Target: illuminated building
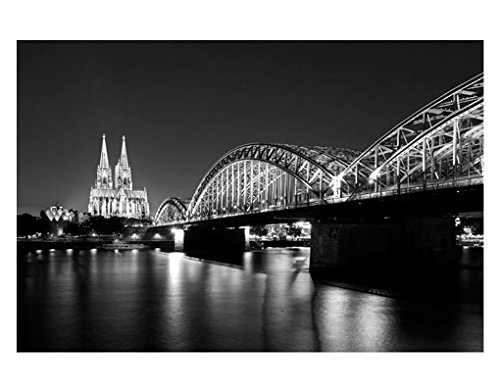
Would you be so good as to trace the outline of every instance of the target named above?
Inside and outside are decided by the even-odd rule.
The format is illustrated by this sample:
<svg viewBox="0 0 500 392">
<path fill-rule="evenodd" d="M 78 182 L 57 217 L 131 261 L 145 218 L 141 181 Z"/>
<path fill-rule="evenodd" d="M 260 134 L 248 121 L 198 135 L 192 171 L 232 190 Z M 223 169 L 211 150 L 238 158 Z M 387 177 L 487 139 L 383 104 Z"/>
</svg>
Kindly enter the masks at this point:
<svg viewBox="0 0 500 392">
<path fill-rule="evenodd" d="M 47 220 L 51 226 L 50 232 L 54 235 L 59 235 L 63 234 L 65 230 L 69 223 L 78 223 L 79 219 L 78 211 L 71 209 L 68 210 L 60 206 L 57 201 L 56 204 L 46 209 L 41 211 L 40 215 L 43 220 Z"/>
<path fill-rule="evenodd" d="M 143 190 L 133 190 L 132 173 L 128 160 L 125 140 L 125 136 L 122 137 L 121 155 L 115 167 L 115 180 L 113 183 L 112 172 L 108 159 L 105 135 L 103 135 L 101 154 L 96 177 L 95 186 L 91 188 L 88 208 L 88 212 L 93 215 L 100 215 L 107 218 L 113 216 L 141 219 L 149 217 L 149 207 L 146 188 Z"/>
<path fill-rule="evenodd" d="M 48 208 L 42 212 L 41 217 L 47 219 L 51 222 L 67 221 L 72 222 L 78 222 L 78 212 L 71 209 L 69 210 L 65 209 L 57 203 L 55 205 Z"/>
</svg>

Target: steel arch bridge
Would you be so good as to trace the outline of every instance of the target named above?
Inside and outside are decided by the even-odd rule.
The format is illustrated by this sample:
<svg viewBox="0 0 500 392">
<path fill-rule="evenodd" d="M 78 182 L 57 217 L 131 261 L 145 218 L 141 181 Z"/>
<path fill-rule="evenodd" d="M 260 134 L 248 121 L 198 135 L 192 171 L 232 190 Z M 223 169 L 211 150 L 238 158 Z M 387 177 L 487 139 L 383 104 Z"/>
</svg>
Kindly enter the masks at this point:
<svg viewBox="0 0 500 392">
<path fill-rule="evenodd" d="M 360 155 L 339 175 L 335 193 L 336 197 L 348 196 L 355 197 L 362 193 L 375 193 L 404 188 L 436 186 L 451 181 L 456 183 L 459 179 L 470 179 L 477 176 L 482 182 L 484 146 L 484 136 L 483 121 L 484 113 L 483 90 L 484 85 L 482 73 L 443 95 L 408 117 L 378 139 Z"/>
<path fill-rule="evenodd" d="M 186 216 L 187 206 L 189 203 L 189 199 L 182 199 L 174 197 L 170 197 L 163 200 L 158 209 L 155 215 L 153 222 L 155 226 L 163 225 L 169 223 L 177 222 L 186 220 Z"/>
<path fill-rule="evenodd" d="M 220 158 L 207 173 L 196 190 L 187 211 L 188 220 L 212 219 L 218 217 L 261 212 L 276 209 L 292 208 L 311 203 L 326 203 L 326 199 L 332 195 L 332 185 L 336 176 L 360 153 L 353 150 L 336 148 L 314 147 L 305 147 L 282 144 L 251 143 L 233 149 Z"/>
<path fill-rule="evenodd" d="M 456 187 L 483 183 L 484 130 L 483 75 L 480 74 L 443 95 L 414 113 L 387 132 L 362 152 L 348 149 L 316 146 L 306 147 L 284 144 L 250 143 L 232 149 L 217 160 L 200 182 L 183 216 L 177 215 L 176 221 L 156 218 L 166 209 L 168 198 L 160 207 L 154 221 L 163 224 L 182 221 L 189 222 L 321 204 L 325 204 L 411 192 L 417 192 L 444 187 Z"/>
</svg>

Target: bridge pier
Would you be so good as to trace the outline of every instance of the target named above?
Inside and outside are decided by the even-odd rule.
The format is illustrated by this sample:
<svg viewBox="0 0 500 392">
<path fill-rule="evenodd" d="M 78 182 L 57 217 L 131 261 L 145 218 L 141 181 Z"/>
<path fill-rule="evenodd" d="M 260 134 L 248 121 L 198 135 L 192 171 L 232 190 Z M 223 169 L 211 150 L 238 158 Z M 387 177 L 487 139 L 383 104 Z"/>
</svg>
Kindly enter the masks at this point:
<svg viewBox="0 0 500 392">
<path fill-rule="evenodd" d="M 184 252 L 203 251 L 246 251 L 246 229 L 242 228 L 232 228 L 192 226 L 184 230 Z"/>
<path fill-rule="evenodd" d="M 368 272 L 385 269 L 390 270 L 401 270 L 419 267 L 448 267 L 453 265 L 457 249 L 455 241 L 455 232 L 454 221 L 452 217 L 410 217 L 396 220 L 389 219 L 381 222 L 371 223 L 360 222 L 354 223 L 327 221 L 319 221 L 312 222 L 310 268 L 312 272 L 340 270 L 348 269 Z"/>
<path fill-rule="evenodd" d="M 172 251 L 177 250 L 175 241 L 176 239 L 176 233 L 172 228 L 163 226 L 164 227 L 151 227 L 147 229 L 143 237 L 143 240 L 149 242 L 150 248 L 159 248 L 164 251 Z"/>
<path fill-rule="evenodd" d="M 445 216 L 443 217 L 429 217 L 405 218 L 401 225 L 402 239 L 403 249 L 402 247 L 401 257 L 408 257 L 410 262 L 418 266 L 427 266 L 452 267 L 456 259 L 458 248 L 456 244 L 456 235 L 455 222 L 453 216 Z"/>
</svg>

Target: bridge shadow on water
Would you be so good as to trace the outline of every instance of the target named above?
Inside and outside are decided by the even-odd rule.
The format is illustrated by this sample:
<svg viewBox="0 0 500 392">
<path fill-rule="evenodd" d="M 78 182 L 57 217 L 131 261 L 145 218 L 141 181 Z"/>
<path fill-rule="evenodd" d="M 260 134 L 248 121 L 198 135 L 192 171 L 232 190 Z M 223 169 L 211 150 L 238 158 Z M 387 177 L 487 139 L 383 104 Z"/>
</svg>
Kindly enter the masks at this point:
<svg viewBox="0 0 500 392">
<path fill-rule="evenodd" d="M 196 261 L 205 262 L 225 266 L 242 270 L 244 269 L 243 256 L 245 252 L 185 252 L 186 257 Z"/>
<path fill-rule="evenodd" d="M 312 271 L 312 277 L 316 284 L 324 284 L 390 297 L 394 297 L 430 303 L 435 305 L 460 308 L 483 314 L 483 248 L 471 248 L 469 249 L 460 249 L 456 261 L 453 265 L 436 267 L 429 263 L 425 263 L 405 267 L 395 264 L 382 268 L 374 268 L 368 265 L 359 264 L 348 268 L 339 268 L 327 271 Z"/>
<path fill-rule="evenodd" d="M 188 256 L 204 263 L 211 263 L 246 271 L 261 273 L 266 276 L 262 307 L 262 351 L 287 351 L 288 344 L 281 339 L 274 328 L 281 320 L 276 318 L 276 311 L 283 311 L 291 305 L 279 298 L 283 296 L 301 296 L 296 292 L 308 287 L 310 312 L 305 312 L 303 306 L 306 302 L 298 301 L 292 306 L 304 314 L 308 313 L 311 317 L 292 317 L 288 322 L 307 325 L 309 334 L 299 337 L 307 342 L 305 351 L 482 351 L 483 279 L 482 259 L 484 254 L 482 248 L 463 249 L 454 268 L 435 268 L 425 267 L 381 269 L 357 268 L 332 271 L 328 274 L 309 273 L 309 254 L 302 249 L 272 249 L 242 253 L 220 252 L 193 253 Z M 244 260 L 253 255 L 251 264 L 247 265 Z M 284 331 L 290 328 L 287 322 L 281 325 Z M 289 263 L 281 263 L 279 258 L 288 259 Z M 471 325 L 475 325 L 470 331 L 466 332 Z"/>
<path fill-rule="evenodd" d="M 268 257 L 257 257 L 253 258 L 251 263 L 246 262 L 249 258 L 249 254 L 259 254 L 268 255 L 285 253 L 290 260 L 290 269 L 294 280 L 299 272 L 309 272 L 309 252 L 308 248 L 302 247 L 289 247 L 287 248 L 269 248 L 265 250 L 259 250 L 236 252 L 237 251 L 225 252 L 185 252 L 186 257 L 197 261 L 219 265 L 242 270 L 250 270 L 254 273 L 262 273 L 267 274 L 272 272 L 276 272 L 276 267 L 269 263 Z"/>
<path fill-rule="evenodd" d="M 189 351 L 213 351 L 214 343 L 213 338 L 203 326 L 214 322 L 208 313 L 216 313 L 221 315 L 217 320 L 225 320 L 223 325 L 219 327 L 228 333 L 224 338 L 223 349 L 214 351 L 257 351 L 266 352 L 289 351 L 321 351 L 320 336 L 313 316 L 314 284 L 308 272 L 309 256 L 309 248 L 272 248 L 243 252 L 186 252 L 182 257 L 197 264 L 201 267 L 200 285 L 202 294 L 197 303 L 204 304 L 210 301 L 210 293 L 220 290 L 224 305 L 207 313 L 206 306 L 197 316 L 197 327 L 189 347 Z M 217 280 L 217 288 L 211 287 L 209 282 Z M 246 330 L 245 339 L 240 338 L 241 329 Z M 222 272 L 226 268 L 233 269 L 235 273 Z M 215 270 L 209 266 L 223 267 Z"/>
<path fill-rule="evenodd" d="M 459 306 L 482 313 L 483 303 L 483 248 L 460 249 L 457 262 L 452 267 L 413 266 L 408 268 L 403 268 L 393 265 L 388 268 L 372 268 L 366 265 L 356 265 L 351 268 L 340 268 L 328 271 L 311 271 L 311 278 L 315 284 L 323 284 L 390 297 L 396 297 L 427 301 L 444 306 Z M 194 260 L 243 270 L 251 268 L 252 272 L 268 274 L 276 272 L 276 266 L 269 262 L 269 257 L 253 257 L 251 265 L 245 263 L 246 255 L 250 252 L 211 252 L 186 252 L 186 256 Z M 293 283 L 299 272 L 309 272 L 309 253 L 304 254 L 304 248 L 275 248 L 262 251 L 252 251 L 252 253 L 277 254 L 285 252 L 290 260 L 290 278 Z"/>
</svg>

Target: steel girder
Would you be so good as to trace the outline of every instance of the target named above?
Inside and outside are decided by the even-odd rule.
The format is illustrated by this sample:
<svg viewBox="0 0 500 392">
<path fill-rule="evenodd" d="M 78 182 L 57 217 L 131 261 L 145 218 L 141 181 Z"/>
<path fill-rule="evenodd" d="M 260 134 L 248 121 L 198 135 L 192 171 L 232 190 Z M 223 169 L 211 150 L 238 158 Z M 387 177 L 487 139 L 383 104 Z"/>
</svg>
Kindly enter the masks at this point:
<svg viewBox="0 0 500 392">
<path fill-rule="evenodd" d="M 482 100 L 471 108 L 457 112 L 456 116 L 446 122 L 431 128 L 417 137 L 411 142 L 378 167 L 369 177 L 369 182 L 372 186 L 372 190 L 381 192 L 392 189 L 398 189 L 418 186 L 422 185 L 424 187 L 437 186 L 447 181 L 455 182 L 471 178 L 482 178 L 483 171 L 484 141 L 484 125 L 482 120 L 484 109 Z"/>
<path fill-rule="evenodd" d="M 201 181 L 195 192 L 187 211 L 188 220 L 204 219 L 244 213 L 262 211 L 274 208 L 288 208 L 313 201 L 323 201 L 327 197 L 332 195 L 335 178 L 359 152 L 353 150 L 322 147 L 308 147 L 280 144 L 251 143 L 237 147 L 224 155 L 215 163 Z"/>
<path fill-rule="evenodd" d="M 394 127 L 362 152 L 346 149 L 314 146 L 306 147 L 283 144 L 252 143 L 237 147 L 224 155 L 211 167 L 198 186 L 184 214 L 175 218 L 191 221 L 280 209 L 293 208 L 311 204 L 340 202 L 359 197 L 379 197 L 385 194 L 424 190 L 428 187 L 455 186 L 474 183 L 482 183 L 484 147 L 484 128 L 483 75 L 481 74 L 460 85 L 419 110 Z M 169 204 L 166 199 L 158 211 L 155 222 Z"/>
<path fill-rule="evenodd" d="M 471 145 L 474 157 L 482 148 L 477 149 L 475 145 L 482 145 L 483 99 L 483 75 L 480 74 L 448 92 L 405 119 L 377 140 L 355 159 L 339 174 L 333 197 L 355 196 L 364 192 L 376 192 L 394 187 L 409 186 L 412 178 L 416 179 L 418 171 L 424 169 L 420 175 L 422 183 L 426 184 L 426 177 L 440 180 L 443 176 L 443 162 L 447 161 L 442 157 L 436 162 L 436 154 L 443 154 L 445 150 L 451 153 L 452 166 L 455 176 L 464 168 L 460 160 L 468 159 L 457 148 Z"/>
<path fill-rule="evenodd" d="M 187 209 L 185 201 L 175 197 L 171 197 L 163 200 L 158 209 L 155 215 L 153 222 L 155 226 L 161 225 L 173 222 L 184 221 L 186 218 L 186 213 Z"/>
</svg>

